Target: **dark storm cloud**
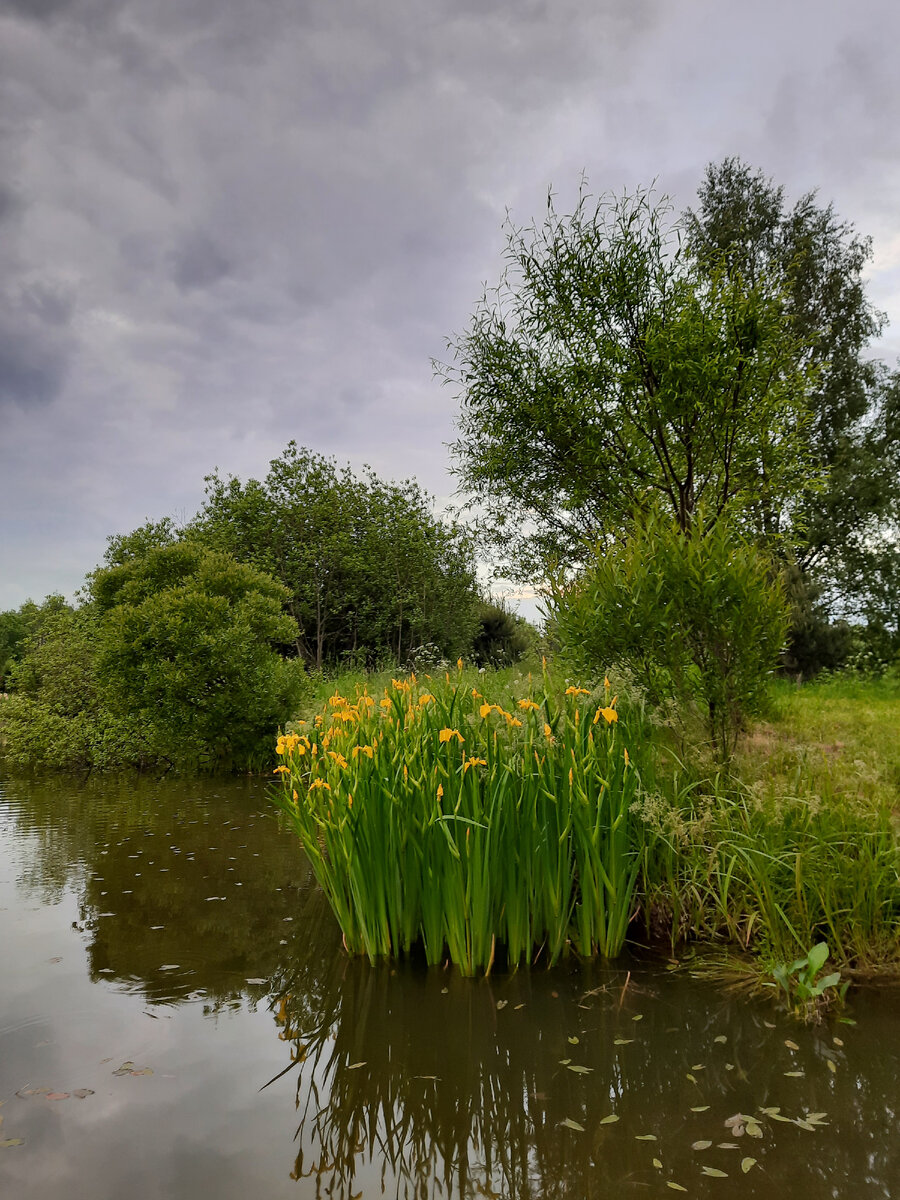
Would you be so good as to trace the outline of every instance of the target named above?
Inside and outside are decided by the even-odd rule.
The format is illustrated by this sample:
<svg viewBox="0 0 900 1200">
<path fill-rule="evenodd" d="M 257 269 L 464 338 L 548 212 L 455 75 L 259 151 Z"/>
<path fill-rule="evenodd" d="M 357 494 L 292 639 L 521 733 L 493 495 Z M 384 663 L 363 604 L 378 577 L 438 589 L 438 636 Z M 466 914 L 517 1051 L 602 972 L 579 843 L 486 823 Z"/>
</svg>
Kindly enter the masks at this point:
<svg viewBox="0 0 900 1200">
<path fill-rule="evenodd" d="M 539 214 L 551 182 L 565 205 L 585 167 L 594 191 L 659 182 L 687 204 L 706 161 L 736 152 L 780 177 L 794 194 L 817 185 L 866 231 L 862 216 L 897 210 L 900 115 L 889 47 L 897 40 L 897 16 L 870 0 L 852 13 L 836 0 L 739 9 L 708 0 L 545 0 L 61 0 L 0 0 L 0 402 L 4 407 L 0 476 L 30 514 L 28 526 L 6 521 L 0 569 L 0 608 L 19 590 L 72 589 L 55 576 L 39 584 L 16 578 L 17 563 L 53 562 L 65 511 L 67 554 L 83 543 L 85 570 L 99 558 L 105 533 L 180 510 L 189 516 L 202 496 L 202 476 L 213 467 L 257 477 L 290 437 L 396 477 L 416 473 L 433 492 L 450 493 L 445 445 L 453 437 L 454 397 L 431 380 L 430 358 L 445 356 L 444 339 L 465 326 L 483 284 L 498 276 L 505 208 L 522 224 Z"/>
</svg>

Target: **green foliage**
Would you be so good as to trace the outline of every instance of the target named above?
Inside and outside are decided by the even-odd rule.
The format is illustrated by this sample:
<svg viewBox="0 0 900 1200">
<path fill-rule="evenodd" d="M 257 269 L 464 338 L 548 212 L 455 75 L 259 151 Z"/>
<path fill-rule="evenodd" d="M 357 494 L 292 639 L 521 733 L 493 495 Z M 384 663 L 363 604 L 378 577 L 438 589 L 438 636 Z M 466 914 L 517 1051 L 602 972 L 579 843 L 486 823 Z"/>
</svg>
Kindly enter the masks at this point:
<svg viewBox="0 0 900 1200">
<path fill-rule="evenodd" d="M 572 945 L 580 954 L 614 956 L 622 947 L 630 918 L 639 858 L 631 809 L 638 777 L 624 746 L 625 726 L 610 700 L 571 686 L 561 698 L 547 677 L 527 694 L 489 702 L 460 668 L 442 678 L 395 680 L 378 700 L 360 687 L 352 699 L 334 693 L 314 722 L 279 738 L 282 784 L 278 802 L 298 836 L 340 922 L 349 950 L 370 957 L 401 954 L 420 942 L 429 963 L 442 962 L 447 954 L 465 975 L 489 969 L 500 950 L 512 965 L 542 949 L 552 963 Z M 627 734 L 641 741 L 637 720 Z"/>
<path fill-rule="evenodd" d="M 773 579 L 771 563 L 761 552 L 740 540 L 732 522 L 723 516 L 711 527 L 699 513 L 689 535 L 684 534 L 671 517 L 658 513 L 635 516 L 626 532 L 605 551 L 600 547 L 577 580 L 558 583 L 553 598 L 555 631 L 568 658 L 595 674 L 614 661 L 626 665 L 652 702 L 680 719 L 699 713 L 714 754 L 721 760 L 729 758 L 746 715 L 758 711 L 785 637 L 787 612 L 781 589 Z"/>
<path fill-rule="evenodd" d="M 498 667 L 512 665 L 529 653 L 536 654 L 539 642 L 539 633 L 528 621 L 512 611 L 502 600 L 483 600 L 477 610 L 478 624 L 472 644 L 471 653 L 476 665 Z"/>
<path fill-rule="evenodd" d="M 467 651 L 475 625 L 477 599 L 471 550 L 461 529 L 435 520 L 427 497 L 415 482 L 385 483 L 367 469 L 361 476 L 291 442 L 280 458 L 273 460 L 265 481 L 207 478 L 207 500 L 194 528 L 197 538 L 277 577 L 290 591 L 289 608 L 298 625 L 296 651 L 316 670 L 344 659 L 374 665 L 387 657 L 402 665 L 415 647 L 433 643 L 447 659 Z"/>
<path fill-rule="evenodd" d="M 115 566 L 98 569 L 91 578 L 90 590 L 100 621 L 101 635 L 97 668 L 108 704 L 122 708 L 158 732 L 173 760 L 200 760 L 212 764 L 248 763 L 260 754 L 265 735 L 289 717 L 304 687 L 299 662 L 283 660 L 274 648 L 291 642 L 296 635 L 295 622 L 283 613 L 287 590 L 268 576 L 223 554 L 183 541 L 139 551 Z"/>
<path fill-rule="evenodd" d="M 812 947 L 806 955 L 788 964 L 782 963 L 775 966 L 772 972 L 776 984 L 781 988 L 792 1007 L 799 1010 L 806 1010 L 817 1005 L 831 988 L 837 997 L 843 1000 L 848 984 L 841 985 L 841 971 L 823 975 L 822 971 L 829 956 L 829 947 L 824 941 Z"/>
<path fill-rule="evenodd" d="M 769 514 L 795 502 L 815 478 L 807 456 L 808 397 L 814 380 L 792 326 L 784 320 L 780 298 L 753 281 L 727 271 L 702 268 L 681 250 L 677 228 L 667 225 L 668 209 L 648 192 L 593 203 L 583 190 L 571 215 L 559 216 L 550 201 L 543 226 L 508 230 L 505 272 L 496 291 L 486 293 L 466 334 L 454 344 L 455 365 L 443 370 L 461 391 L 460 437 L 454 447 L 459 478 L 486 513 L 486 525 L 508 568 L 522 577 L 541 569 L 547 558 L 577 563 L 585 541 L 608 535 L 637 508 L 663 504 L 686 530 L 701 503 L 714 515 L 736 502 Z"/>
<path fill-rule="evenodd" d="M 782 668 L 788 674 L 800 679 L 809 679 L 823 670 L 832 671 L 841 669 L 847 662 L 853 650 L 853 632 L 846 620 L 831 621 L 823 596 L 823 589 L 794 561 L 789 561 L 784 567 L 782 578 L 790 609 L 789 629 L 787 643 L 782 660 Z"/>
<path fill-rule="evenodd" d="M 802 363 L 812 369 L 811 418 L 807 433 L 810 461 L 824 483 L 816 497 L 801 496 L 788 510 L 768 517 L 790 526 L 799 568 L 819 579 L 845 615 L 876 620 L 897 631 L 897 603 L 900 562 L 897 515 L 900 510 L 900 372 L 892 372 L 866 354 L 867 345 L 881 333 L 886 319 L 866 298 L 863 272 L 872 252 L 871 239 L 858 237 L 850 223 L 840 220 L 831 205 L 818 206 L 815 193 L 804 194 L 791 209 L 785 203 L 783 188 L 734 157 L 708 166 L 696 210 L 685 214 L 686 248 L 703 271 L 758 283 L 782 309 L 783 319 L 797 334 Z"/>
</svg>

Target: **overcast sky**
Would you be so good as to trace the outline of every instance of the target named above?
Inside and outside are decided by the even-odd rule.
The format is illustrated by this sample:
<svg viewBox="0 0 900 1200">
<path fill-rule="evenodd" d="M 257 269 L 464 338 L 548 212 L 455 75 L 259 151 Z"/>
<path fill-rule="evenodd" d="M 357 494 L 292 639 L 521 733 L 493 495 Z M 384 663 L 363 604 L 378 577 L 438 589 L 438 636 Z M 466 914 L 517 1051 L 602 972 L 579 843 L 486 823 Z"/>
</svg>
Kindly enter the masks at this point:
<svg viewBox="0 0 900 1200">
<path fill-rule="evenodd" d="M 597 193 L 656 182 L 681 208 L 691 203 L 706 163 L 735 153 L 784 184 L 791 199 L 812 187 L 875 243 L 869 296 L 896 321 L 875 351 L 893 364 L 900 352 L 900 6 L 881 0 L 553 0 L 0 0 L 0 610 L 57 590 L 70 595 L 102 556 L 107 536 L 166 515 L 193 516 L 210 470 L 259 478 L 290 439 L 389 477 L 415 476 L 442 502 L 453 492 L 446 443 L 452 439 L 456 400 L 431 374 L 449 336 L 463 331 L 483 286 L 499 276 L 505 209 L 521 224 L 540 214 L 551 184 L 565 203 L 583 169 Z"/>
</svg>

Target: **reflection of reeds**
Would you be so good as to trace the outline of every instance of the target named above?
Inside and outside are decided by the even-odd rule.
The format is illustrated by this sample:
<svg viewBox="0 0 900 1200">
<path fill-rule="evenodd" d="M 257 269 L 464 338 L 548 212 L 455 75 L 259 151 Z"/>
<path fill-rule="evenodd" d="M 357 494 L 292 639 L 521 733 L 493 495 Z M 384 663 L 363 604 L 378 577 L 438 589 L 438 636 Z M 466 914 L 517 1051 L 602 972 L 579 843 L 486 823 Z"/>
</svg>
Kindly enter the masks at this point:
<svg viewBox="0 0 900 1200">
<path fill-rule="evenodd" d="M 614 698 L 570 687 L 559 700 L 546 674 L 538 691 L 500 703 L 487 701 L 460 671 L 452 678 L 398 681 L 378 700 L 359 690 L 353 699 L 334 694 L 311 729 L 279 738 L 282 782 L 279 802 L 300 839 L 342 927 L 348 948 L 369 958 L 401 954 L 421 943 L 428 963 L 439 963 L 447 955 L 466 974 L 490 969 L 499 947 L 512 964 L 529 958 L 540 947 L 552 963 L 572 944 L 580 954 L 614 956 L 622 947 L 630 914 L 638 861 L 630 812 L 637 780 L 624 745 Z"/>
</svg>

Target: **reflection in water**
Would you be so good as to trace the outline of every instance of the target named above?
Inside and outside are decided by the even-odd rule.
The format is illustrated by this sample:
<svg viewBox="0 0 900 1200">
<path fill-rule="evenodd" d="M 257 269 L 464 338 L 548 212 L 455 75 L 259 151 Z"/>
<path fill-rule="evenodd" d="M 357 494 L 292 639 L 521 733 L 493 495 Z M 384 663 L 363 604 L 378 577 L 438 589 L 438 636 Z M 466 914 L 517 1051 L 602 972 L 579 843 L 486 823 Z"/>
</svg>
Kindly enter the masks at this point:
<svg viewBox="0 0 900 1200">
<path fill-rule="evenodd" d="M 290 835 L 278 830 L 259 782 L 157 783 L 129 780 L 62 791 L 58 784 L 15 783 L 0 812 L 21 849 L 15 883 L 27 903 L 54 904 L 67 889 L 75 891 L 90 980 L 149 1001 L 149 1013 L 233 1012 L 234 1022 L 204 1021 L 193 1034 L 191 1077 L 173 1099 L 185 1127 L 200 1126 L 200 1102 L 215 1114 L 219 1091 L 203 1075 L 256 1031 L 268 1008 L 294 1065 L 260 1092 L 271 1072 L 253 1078 L 227 1106 L 247 1123 L 278 1110 L 290 1120 L 296 1144 L 274 1127 L 243 1150 L 270 1194 L 346 1198 L 372 1195 L 529 1198 L 673 1195 L 666 1183 L 677 1182 L 695 1197 L 847 1197 L 898 1197 L 897 994 L 861 995 L 854 1010 L 859 1024 L 811 1030 L 798 1027 L 769 1006 L 728 1000 L 704 984 L 668 974 L 653 962 L 526 971 L 474 981 L 412 962 L 372 969 L 342 953 L 338 930 Z M 760 1116 L 761 1138 L 735 1137 L 724 1121 L 738 1112 Z M 822 1112 L 828 1126 L 806 1129 L 786 1121 Z M 223 1194 L 233 1166 L 204 1183 Z M 173 1182 L 171 1195 L 194 1195 L 185 1178 Z M 222 1148 L 198 1134 L 198 1153 Z M 740 1162 L 757 1160 L 744 1175 Z"/>
</svg>

